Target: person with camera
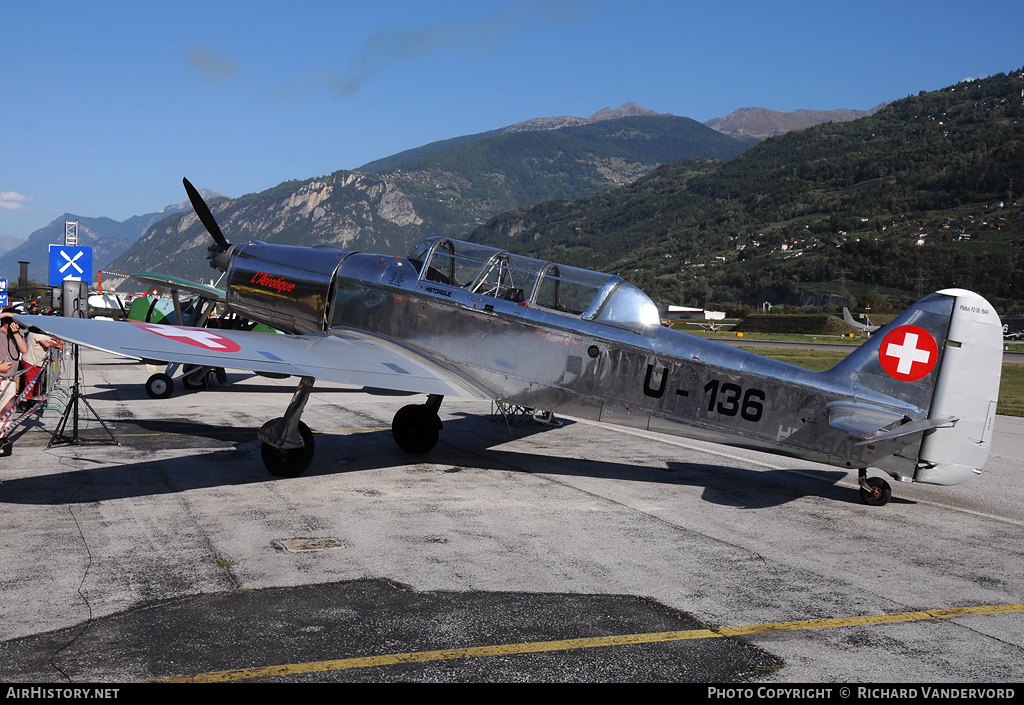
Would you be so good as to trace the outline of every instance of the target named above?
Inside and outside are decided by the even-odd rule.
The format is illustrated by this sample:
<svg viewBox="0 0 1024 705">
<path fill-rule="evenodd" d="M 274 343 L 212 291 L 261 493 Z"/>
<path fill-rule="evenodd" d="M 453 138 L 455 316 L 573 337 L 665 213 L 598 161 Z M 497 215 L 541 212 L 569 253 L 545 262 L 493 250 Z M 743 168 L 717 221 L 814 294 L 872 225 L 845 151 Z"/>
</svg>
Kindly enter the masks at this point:
<svg viewBox="0 0 1024 705">
<path fill-rule="evenodd" d="M 6 412 L 17 393 L 19 367 L 18 363 L 22 355 L 27 352 L 27 344 L 20 330 L 20 325 L 13 319 L 17 310 L 12 307 L 8 307 L 0 311 L 0 337 L 3 341 L 0 345 L 0 414 Z"/>
<path fill-rule="evenodd" d="M 21 359 L 21 367 L 24 372 L 24 387 L 29 387 L 35 385 L 24 397 L 23 405 L 27 407 L 38 397 L 46 393 L 45 364 L 47 360 L 47 350 L 54 347 L 57 351 L 63 350 L 64 340 L 57 339 L 40 332 L 29 330 L 25 336 L 27 348 Z"/>
</svg>

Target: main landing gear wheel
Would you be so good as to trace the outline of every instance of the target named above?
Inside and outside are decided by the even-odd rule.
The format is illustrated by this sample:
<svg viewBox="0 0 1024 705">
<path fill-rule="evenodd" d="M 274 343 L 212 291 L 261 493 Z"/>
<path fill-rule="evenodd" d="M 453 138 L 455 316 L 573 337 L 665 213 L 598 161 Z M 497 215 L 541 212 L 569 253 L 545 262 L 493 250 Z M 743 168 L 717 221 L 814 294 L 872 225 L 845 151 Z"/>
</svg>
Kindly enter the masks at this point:
<svg viewBox="0 0 1024 705">
<path fill-rule="evenodd" d="M 861 486 L 860 495 L 863 502 L 871 506 L 882 506 L 888 503 L 891 498 L 891 487 L 884 479 L 876 477 L 866 478 L 866 483 L 870 487 L 870 491 Z"/>
<path fill-rule="evenodd" d="M 170 397 L 173 392 L 173 381 L 171 377 L 163 373 L 156 373 L 149 378 L 146 383 L 146 391 L 149 396 L 154 399 L 165 399 Z"/>
<path fill-rule="evenodd" d="M 299 421 L 298 430 L 304 444 L 302 448 L 288 449 L 277 448 L 266 443 L 262 443 L 261 452 L 262 458 L 266 468 L 273 475 L 277 477 L 293 478 L 301 475 L 311 464 L 315 452 L 314 437 L 306 423 Z"/>
<path fill-rule="evenodd" d="M 395 441 L 402 450 L 411 454 L 424 454 L 433 449 L 437 442 L 442 424 L 436 411 L 425 405 L 408 405 L 399 410 L 393 419 L 392 432 Z"/>
</svg>

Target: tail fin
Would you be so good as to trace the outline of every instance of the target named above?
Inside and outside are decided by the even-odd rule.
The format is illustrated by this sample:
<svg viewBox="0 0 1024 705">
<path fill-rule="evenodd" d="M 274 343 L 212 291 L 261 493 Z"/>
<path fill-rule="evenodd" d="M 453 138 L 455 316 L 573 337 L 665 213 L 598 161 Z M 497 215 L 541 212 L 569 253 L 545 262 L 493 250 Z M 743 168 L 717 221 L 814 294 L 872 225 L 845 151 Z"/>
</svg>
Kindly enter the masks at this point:
<svg viewBox="0 0 1024 705">
<path fill-rule="evenodd" d="M 848 323 L 855 326 L 857 325 L 857 323 L 850 312 L 848 308 L 844 306 L 843 309 L 843 320 Z"/>
<path fill-rule="evenodd" d="M 1002 328 L 993 307 L 980 295 L 961 289 L 946 289 L 923 298 L 872 337 L 832 370 L 844 379 L 853 381 L 858 400 L 905 409 L 906 433 L 926 428 L 917 456 L 914 481 L 945 485 L 959 484 L 979 473 L 990 451 L 1002 360 Z M 887 436 L 901 435 L 896 431 L 888 431 Z"/>
</svg>

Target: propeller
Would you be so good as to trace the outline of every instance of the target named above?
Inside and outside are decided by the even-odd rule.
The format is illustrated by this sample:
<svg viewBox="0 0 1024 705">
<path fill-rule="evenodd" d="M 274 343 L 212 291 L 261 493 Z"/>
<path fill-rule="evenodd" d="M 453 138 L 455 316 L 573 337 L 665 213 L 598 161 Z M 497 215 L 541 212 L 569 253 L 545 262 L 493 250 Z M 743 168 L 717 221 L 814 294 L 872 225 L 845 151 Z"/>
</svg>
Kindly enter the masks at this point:
<svg viewBox="0 0 1024 705">
<path fill-rule="evenodd" d="M 211 266 L 223 271 L 227 269 L 228 259 L 225 255 L 229 252 L 231 245 L 224 236 L 206 203 L 196 188 L 189 182 L 187 178 L 183 178 L 183 184 L 189 199 L 197 215 L 216 243 L 209 248 Z"/>
</svg>

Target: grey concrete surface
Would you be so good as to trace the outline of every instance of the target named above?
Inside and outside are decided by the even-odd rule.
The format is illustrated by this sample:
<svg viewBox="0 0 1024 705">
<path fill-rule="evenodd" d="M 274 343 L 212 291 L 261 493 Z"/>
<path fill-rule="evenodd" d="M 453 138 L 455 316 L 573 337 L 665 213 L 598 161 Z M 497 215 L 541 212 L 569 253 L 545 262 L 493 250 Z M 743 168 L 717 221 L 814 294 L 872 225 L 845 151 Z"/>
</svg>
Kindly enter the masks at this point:
<svg viewBox="0 0 1024 705">
<path fill-rule="evenodd" d="M 303 418 L 316 433 L 317 455 L 308 473 L 296 479 L 272 479 L 263 468 L 255 432 L 264 421 L 282 414 L 295 383 L 231 373 L 229 386 L 152 401 L 144 392 L 147 368 L 85 350 L 83 387 L 86 397 L 124 445 L 88 444 L 45 449 L 57 417 L 50 411 L 0 461 L 0 681 L 138 681 L 200 672 L 477 645 L 671 629 L 663 616 L 714 628 L 973 606 L 1024 604 L 1023 419 L 998 418 L 993 453 L 981 478 L 954 488 L 894 484 L 892 503 L 879 509 L 860 504 L 854 474 L 812 463 L 569 419 L 557 428 L 510 427 L 484 403 L 446 399 L 441 410 L 445 427 L 438 447 L 425 458 L 403 455 L 390 438 L 390 420 L 398 408 L 421 398 L 370 394 L 340 387 L 316 386 Z M 1024 612 L 797 630 L 706 641 L 648 658 L 641 645 L 550 654 L 539 661 L 514 656 L 406 670 L 384 667 L 307 676 L 311 680 L 761 680 L 769 682 L 1014 682 L 1024 669 Z M 376 611 L 357 587 L 369 580 L 392 584 L 431 601 L 434 616 L 413 638 L 353 639 L 346 630 L 396 634 L 395 626 L 421 616 L 396 608 Z M 188 624 L 200 625 L 207 606 L 253 628 L 222 642 L 189 636 Z M 670 663 L 698 662 L 721 640 L 735 643 L 735 666 L 722 671 L 673 670 Z M 576 606 L 520 631 L 510 594 L 528 611 L 540 596 Z M 221 598 L 251 591 L 300 605 L 283 614 Z M 154 636 L 129 653 L 116 649 L 115 624 L 129 623 L 133 634 L 153 624 Z M 172 605 L 193 610 L 181 629 L 159 631 Z M 493 596 L 487 617 L 463 623 L 464 605 Z M 82 437 L 98 440 L 105 435 L 83 410 Z M 186 661 L 167 656 L 183 650 L 174 635 L 195 645 Z M 559 669 L 591 659 L 601 659 L 602 668 Z M 310 539 L 319 550 L 290 551 Z M 591 595 L 594 614 L 578 616 Z M 275 647 L 274 629 L 290 636 Z"/>
</svg>

